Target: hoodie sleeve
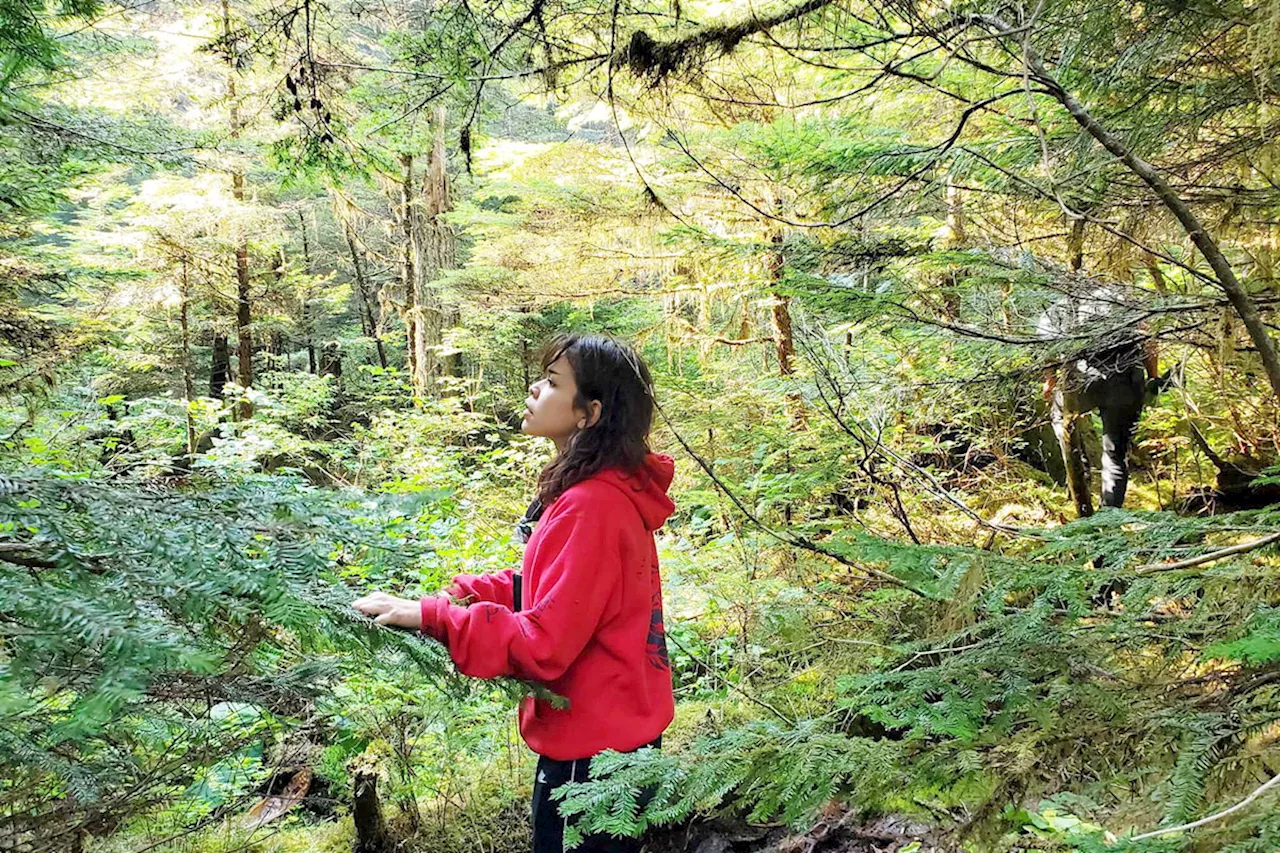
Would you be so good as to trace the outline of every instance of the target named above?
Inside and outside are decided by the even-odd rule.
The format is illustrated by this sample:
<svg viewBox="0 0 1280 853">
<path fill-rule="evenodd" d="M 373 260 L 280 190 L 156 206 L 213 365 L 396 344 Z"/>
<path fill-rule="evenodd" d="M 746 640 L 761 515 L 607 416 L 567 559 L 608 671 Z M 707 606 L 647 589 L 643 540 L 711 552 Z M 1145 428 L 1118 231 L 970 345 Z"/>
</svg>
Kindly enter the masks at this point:
<svg viewBox="0 0 1280 853">
<path fill-rule="evenodd" d="M 476 575 L 460 574 L 454 577 L 451 583 L 446 589 L 454 598 L 469 602 L 489 602 L 498 604 L 508 609 L 514 609 L 514 580 L 515 570 L 509 569 L 498 572 Z"/>
<path fill-rule="evenodd" d="M 531 608 L 517 613 L 498 603 L 481 603 L 468 608 L 452 605 L 441 597 L 423 598 L 421 603 L 422 631 L 445 643 L 459 671 L 466 675 L 486 678 L 512 676 L 538 681 L 551 681 L 559 678 L 576 659 L 595 632 L 620 581 L 621 557 L 618 532 L 604 521 L 608 515 L 594 512 L 591 518 L 575 508 L 544 523 L 529 572 L 538 571 L 540 595 Z"/>
</svg>

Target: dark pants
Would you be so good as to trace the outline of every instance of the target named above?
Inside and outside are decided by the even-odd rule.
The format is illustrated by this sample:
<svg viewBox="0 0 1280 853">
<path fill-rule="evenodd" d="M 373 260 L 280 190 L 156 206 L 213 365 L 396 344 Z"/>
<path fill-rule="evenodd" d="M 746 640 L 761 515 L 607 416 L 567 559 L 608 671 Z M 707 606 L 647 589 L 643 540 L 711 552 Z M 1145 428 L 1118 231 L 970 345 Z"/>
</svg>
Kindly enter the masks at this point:
<svg viewBox="0 0 1280 853">
<path fill-rule="evenodd" d="M 1139 364 L 1100 370 L 1082 360 L 1063 369 L 1064 376 L 1055 386 L 1051 415 L 1066 469 L 1068 488 L 1080 517 L 1093 514 L 1084 436 L 1086 430 L 1092 430 L 1088 415 L 1096 408 L 1102 421 L 1102 506 L 1119 507 L 1123 505 L 1128 481 L 1127 454 L 1145 401 L 1146 387 L 1143 367 Z"/>
<path fill-rule="evenodd" d="M 532 800 L 533 853 L 566 853 L 563 838 L 566 821 L 558 812 L 558 802 L 550 797 L 555 789 L 569 781 L 582 782 L 590 780 L 590 757 L 571 761 L 558 761 L 542 756 L 538 761 Z M 642 839 L 620 838 L 602 834 L 586 835 L 582 844 L 572 849 L 576 853 L 634 853 L 642 848 Z M 660 737 L 648 746 L 661 747 Z"/>
</svg>

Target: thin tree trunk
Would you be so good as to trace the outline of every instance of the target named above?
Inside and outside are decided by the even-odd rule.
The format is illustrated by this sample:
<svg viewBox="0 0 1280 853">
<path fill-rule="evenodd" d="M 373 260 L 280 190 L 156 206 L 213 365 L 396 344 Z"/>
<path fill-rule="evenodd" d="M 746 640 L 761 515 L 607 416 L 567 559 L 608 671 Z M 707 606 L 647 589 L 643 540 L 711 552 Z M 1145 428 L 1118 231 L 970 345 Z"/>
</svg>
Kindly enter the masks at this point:
<svg viewBox="0 0 1280 853">
<path fill-rule="evenodd" d="M 456 266 L 456 238 L 452 226 L 442 218 L 452 207 L 447 170 L 445 139 L 446 112 L 443 107 L 438 107 L 433 118 L 434 129 L 433 142 L 423 180 L 422 204 L 416 233 L 419 264 L 417 282 L 418 325 L 415 338 L 418 348 L 420 393 L 434 392 L 443 367 L 446 372 L 457 371 L 456 358 L 452 364 L 439 356 L 448 314 L 437 280 L 442 270 Z"/>
<path fill-rule="evenodd" d="M 524 384 L 523 388 L 528 389 L 532 383 L 530 371 L 530 361 L 529 340 L 522 335 L 521 340 L 521 356 L 522 376 Z"/>
<path fill-rule="evenodd" d="M 188 271 L 188 260 L 184 257 L 182 261 L 181 297 L 180 308 L 181 352 L 185 403 L 185 424 L 188 454 L 194 454 L 196 441 L 193 417 L 191 408 L 194 398 L 194 385 L 193 368 L 190 349 L 189 310 L 190 293 Z"/>
<path fill-rule="evenodd" d="M 444 221 L 444 215 L 453 209 L 453 193 L 449 186 L 448 155 L 444 148 L 445 111 L 442 105 L 435 109 L 435 137 L 433 141 L 428 179 L 430 185 L 426 191 L 426 213 L 428 217 L 428 235 L 431 241 L 431 259 L 435 264 L 434 278 L 438 278 L 441 270 L 457 268 L 458 263 L 458 239 L 452 225 Z M 435 343 L 439 346 L 444 344 L 444 329 L 451 329 L 458 324 L 458 306 L 444 297 L 443 289 L 437 286 L 433 290 L 434 300 L 439 312 L 439 332 Z M 458 377 L 461 365 L 456 352 L 440 357 L 440 370 L 448 377 Z"/>
<path fill-rule="evenodd" d="M 946 230 L 946 237 L 943 243 L 945 248 L 955 248 L 965 245 L 967 241 L 967 236 L 963 198 L 949 170 L 945 176 Z"/>
<path fill-rule="evenodd" d="M 775 289 L 771 294 L 771 322 L 780 377 L 785 378 L 792 376 L 794 369 L 793 362 L 795 354 L 792 324 L 789 309 L 790 297 Z M 775 247 L 769 262 L 772 282 L 775 286 L 780 282 L 785 259 L 782 250 L 784 235 L 779 229 L 772 236 L 771 241 Z M 804 414 L 800 395 L 793 390 L 787 392 L 785 397 L 792 430 L 800 430 L 804 424 Z M 793 518 L 793 504 L 789 499 L 783 506 L 783 523 L 789 527 Z M 794 472 L 790 453 L 788 449 L 785 454 L 785 469 L 788 476 Z M 789 551 L 785 559 L 788 564 L 793 564 L 794 556 Z"/>
<path fill-rule="evenodd" d="M 771 318 L 780 375 L 785 377 L 793 374 L 794 344 L 793 334 L 789 308 L 790 297 L 779 293 L 772 293 Z"/>
<path fill-rule="evenodd" d="M 1168 284 L 1155 256 L 1149 252 L 1144 252 L 1144 262 L 1151 277 L 1153 285 L 1158 293 L 1164 295 L 1168 295 Z"/>
<path fill-rule="evenodd" d="M 419 396 L 419 361 L 417 347 L 417 332 L 418 314 L 416 297 L 418 288 L 416 281 L 414 212 L 412 207 L 413 193 L 413 154 L 404 154 L 400 157 L 402 170 L 399 217 L 401 228 L 401 275 L 405 296 L 403 312 L 406 331 L 408 370 L 415 396 Z"/>
<path fill-rule="evenodd" d="M 440 332 L 439 309 L 427 285 L 428 276 L 434 277 L 435 271 L 427 265 L 431 262 L 424 251 L 422 211 L 414 211 L 413 232 L 413 250 L 417 263 L 413 282 L 414 318 L 414 334 L 412 342 L 415 360 L 415 371 L 412 378 L 416 396 L 421 398 L 429 396 L 434 392 L 437 369 L 435 347 L 439 344 Z"/>
<path fill-rule="evenodd" d="M 342 375 L 341 351 L 337 341 L 329 341 L 321 348 L 319 370 L 320 376 L 331 376 L 339 380 Z"/>
<path fill-rule="evenodd" d="M 784 377 L 790 376 L 794 373 L 793 361 L 795 353 L 792 324 L 789 309 L 790 297 L 775 290 L 771 294 L 771 321 L 780 375 Z M 784 262 L 782 251 L 783 234 L 779 231 L 772 236 L 771 241 L 777 247 L 770 258 L 770 274 L 775 283 L 780 279 Z"/>
<path fill-rule="evenodd" d="M 298 216 L 300 229 L 300 235 L 302 244 L 304 263 L 304 272 L 310 274 L 311 270 L 311 259 L 308 230 L 306 226 L 305 216 L 302 210 L 298 209 L 296 212 Z"/>
<path fill-rule="evenodd" d="M 252 387 L 254 378 L 252 361 L 253 347 L 251 324 L 252 320 L 250 281 L 248 265 L 248 253 L 247 240 L 242 237 L 236 248 L 237 292 L 237 309 L 236 318 L 237 340 L 237 381 L 241 388 L 246 390 Z M 243 175 L 234 176 L 236 189 L 235 196 L 238 200 L 243 200 Z M 241 418 L 251 417 L 253 412 L 252 404 L 246 399 L 241 402 Z"/>
<path fill-rule="evenodd" d="M 363 332 L 374 341 L 380 367 L 386 369 L 387 363 L 385 349 L 381 338 L 380 319 L 375 312 L 375 301 L 372 287 L 366 277 L 362 257 L 357 247 L 353 231 L 349 223 L 344 222 L 344 235 L 350 252 L 357 292 L 361 305 L 361 315 Z"/>
<path fill-rule="evenodd" d="M 309 359 L 309 370 L 314 376 L 317 372 L 317 357 L 314 330 L 314 320 L 310 308 L 312 292 L 309 278 L 300 293 L 301 311 L 301 323 Z M 304 266 L 304 273 L 309 277 L 312 271 L 312 266 L 308 233 L 304 213 L 299 208 L 297 212 L 302 243 Z"/>
<path fill-rule="evenodd" d="M 242 222 L 237 219 L 235 241 L 235 258 L 237 285 L 236 315 L 237 345 L 237 380 L 243 391 L 249 389 L 253 383 L 253 348 L 251 324 L 252 315 L 248 249 L 248 238 Z M 224 35 L 227 41 L 228 93 L 230 108 L 230 137 L 233 141 L 239 139 L 242 127 L 237 98 L 235 59 L 232 55 L 229 0 L 222 0 Z M 232 174 L 232 184 L 233 196 L 238 203 L 243 203 L 245 196 L 245 175 L 237 168 Z M 246 419 L 252 416 L 253 408 L 249 400 L 243 399 L 240 408 L 240 417 Z"/>
<path fill-rule="evenodd" d="M 1254 301 L 1250 297 L 1216 242 L 1189 206 L 1157 171 L 1154 167 L 1129 150 L 1121 140 L 1102 126 L 1092 114 L 1048 73 L 1038 53 L 1028 45 L 1023 49 L 1027 65 L 1036 77 L 1067 110 L 1080 126 L 1151 188 L 1163 204 L 1178 220 L 1193 243 L 1209 263 L 1221 288 L 1241 319 L 1258 351 L 1274 394 L 1280 400 L 1280 356 Z M 984 16 L 1003 31 L 1012 29 L 1003 20 L 994 16 Z"/>
</svg>

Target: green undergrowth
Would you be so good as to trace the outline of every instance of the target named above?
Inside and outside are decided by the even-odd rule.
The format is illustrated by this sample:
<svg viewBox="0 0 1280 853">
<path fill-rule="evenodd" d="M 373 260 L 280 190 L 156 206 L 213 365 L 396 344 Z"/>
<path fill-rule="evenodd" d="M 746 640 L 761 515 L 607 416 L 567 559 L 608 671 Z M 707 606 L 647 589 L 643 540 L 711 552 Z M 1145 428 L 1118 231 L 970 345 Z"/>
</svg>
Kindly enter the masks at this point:
<svg viewBox="0 0 1280 853">
<path fill-rule="evenodd" d="M 616 756 L 600 763 L 608 780 L 574 789 L 565 804 L 595 827 L 624 833 L 726 807 L 755 820 L 779 819 L 801 828 L 834 797 L 870 815 L 904 811 L 935 822 L 971 850 L 999 850 L 1025 845 L 1099 850 L 1112 833 L 1116 849 L 1269 851 L 1275 793 L 1264 794 L 1253 806 L 1188 836 L 1184 832 L 1130 844 L 1125 836 L 1195 821 L 1244 798 L 1280 768 L 1280 701 L 1274 685 L 1280 678 L 1280 588 L 1273 555 L 1263 549 L 1179 570 L 1162 571 L 1160 564 L 1262 537 L 1280 522 L 1274 509 L 1205 518 L 1111 510 L 1064 527 L 1004 539 L 994 550 L 922 547 L 857 537 L 847 547 L 870 564 L 931 589 L 930 599 L 888 589 L 861 598 L 842 624 L 793 638 L 791 645 L 829 650 L 790 675 L 744 682 L 725 697 L 764 716 L 746 725 L 716 727 L 675 754 Z M 796 677 L 816 683 L 816 691 L 795 691 Z M 644 791 L 657 793 L 642 809 Z"/>
</svg>

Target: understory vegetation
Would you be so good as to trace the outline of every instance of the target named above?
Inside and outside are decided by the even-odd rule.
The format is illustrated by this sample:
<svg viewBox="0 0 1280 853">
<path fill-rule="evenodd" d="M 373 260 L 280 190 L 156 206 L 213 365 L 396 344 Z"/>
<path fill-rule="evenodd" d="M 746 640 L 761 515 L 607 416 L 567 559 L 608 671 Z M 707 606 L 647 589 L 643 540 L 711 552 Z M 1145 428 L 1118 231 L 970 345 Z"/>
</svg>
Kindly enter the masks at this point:
<svg viewBox="0 0 1280 853">
<path fill-rule="evenodd" d="M 627 338 L 652 366 L 659 407 L 651 445 L 676 457 L 675 514 L 658 534 L 677 715 L 661 749 L 596 759 L 597 782 L 569 786 L 562 805 L 580 830 L 647 835 L 656 850 L 1270 853 L 1280 848 L 1280 365 L 1274 342 L 1280 291 L 1280 3 L 1259 2 L 603 2 L 572 0 L 182 0 L 176 3 L 0 0 L 0 850 L 177 853 L 527 850 L 533 760 L 515 728 L 515 704 L 539 684 L 464 679 L 434 640 L 376 626 L 349 607 L 366 590 L 433 595 L 455 576 L 517 566 L 522 550 L 512 535 L 553 448 L 518 431 L 542 342 L 565 330 Z M 1042 383 L 1099 351 L 1140 344 L 1159 358 L 1133 442 L 1125 504 L 1078 517 Z M 1046 333 L 1046 313 L 1103 294 L 1108 308 Z M 1085 415 L 1082 446 L 1099 493 L 1098 415 Z"/>
</svg>

